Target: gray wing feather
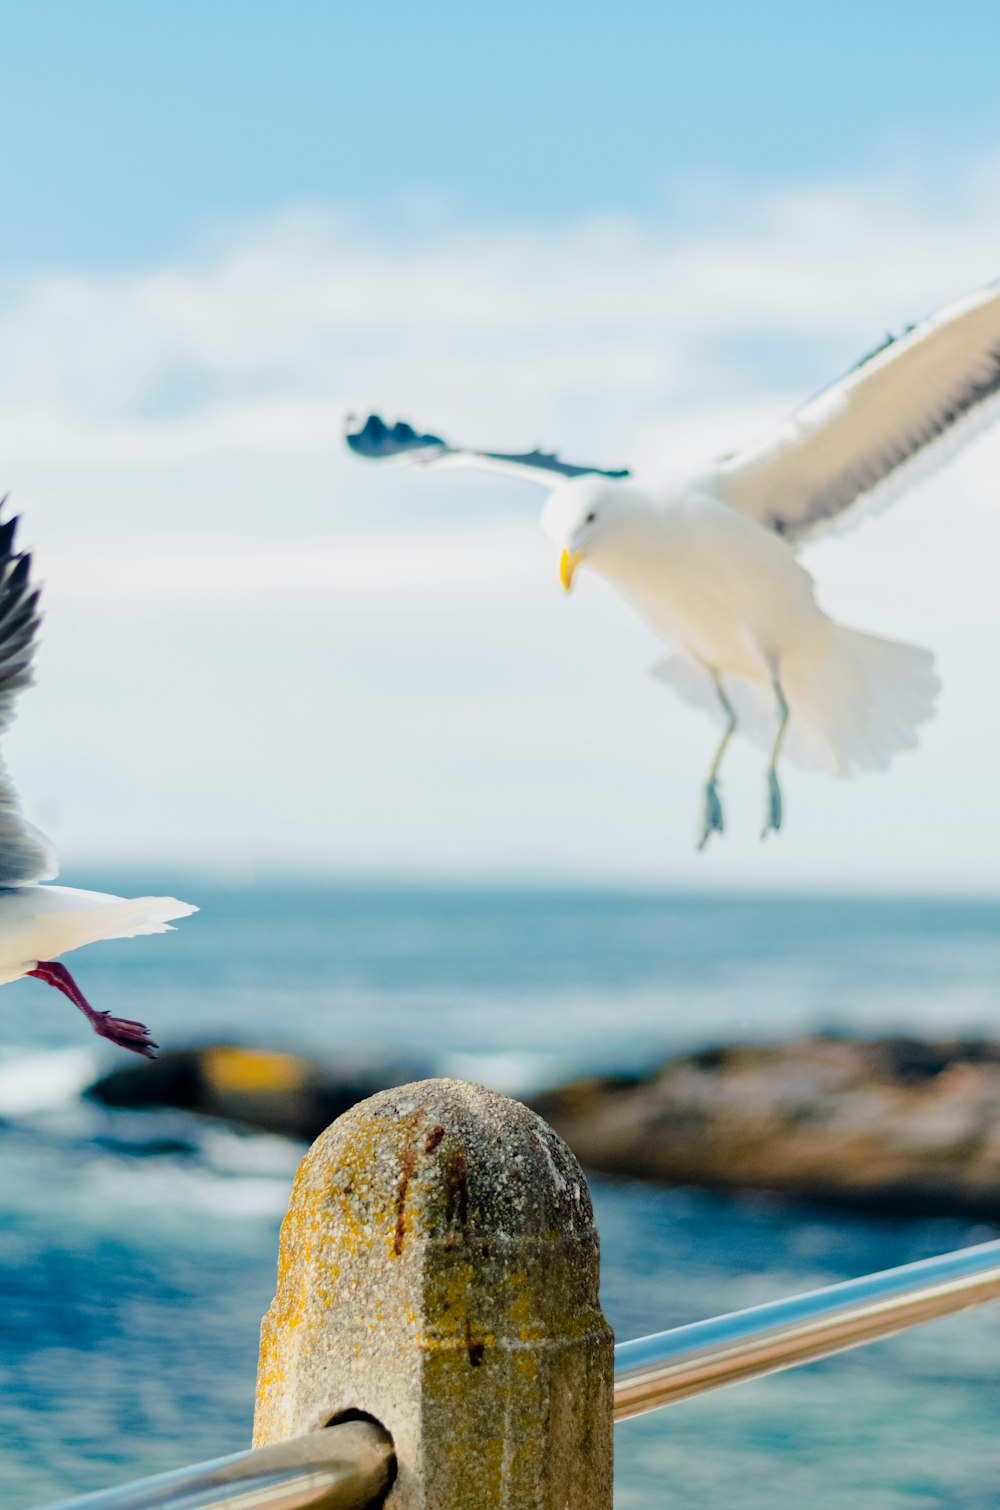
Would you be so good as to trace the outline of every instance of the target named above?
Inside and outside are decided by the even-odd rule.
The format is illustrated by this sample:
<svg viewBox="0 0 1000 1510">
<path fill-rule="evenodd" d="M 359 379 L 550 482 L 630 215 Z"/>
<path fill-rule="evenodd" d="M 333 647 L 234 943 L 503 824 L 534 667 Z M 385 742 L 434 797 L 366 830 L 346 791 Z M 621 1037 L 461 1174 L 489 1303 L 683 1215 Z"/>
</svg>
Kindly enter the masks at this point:
<svg viewBox="0 0 1000 1510">
<path fill-rule="evenodd" d="M 349 417 L 345 434 L 346 445 L 356 454 L 373 461 L 404 457 L 430 463 L 472 466 L 513 475 L 543 483 L 547 481 L 546 475 L 569 478 L 592 474 L 616 478 L 628 477 L 628 469 L 608 470 L 593 466 L 564 462 L 555 455 L 537 449 L 520 453 L 502 453 L 453 447 L 437 435 L 419 432 L 404 420 L 388 424 L 375 414 L 370 414 L 360 427 L 354 419 Z"/>
<path fill-rule="evenodd" d="M 31 582 L 31 555 L 14 549 L 17 519 L 0 520 L 0 730 L 6 729 L 13 721 L 18 694 L 32 683 L 32 663 L 40 620 L 38 609 L 39 590 Z M 55 851 L 44 835 L 22 817 L 15 788 L 0 763 L 0 888 L 53 878 L 59 870 Z"/>
<path fill-rule="evenodd" d="M 890 338 L 836 383 L 813 399 L 761 442 L 723 459 L 709 482 L 715 492 L 737 510 L 796 542 L 862 512 L 858 504 L 883 506 L 936 467 L 995 418 L 1000 406 L 1000 284 L 994 284 L 907 329 L 898 339 Z"/>
</svg>

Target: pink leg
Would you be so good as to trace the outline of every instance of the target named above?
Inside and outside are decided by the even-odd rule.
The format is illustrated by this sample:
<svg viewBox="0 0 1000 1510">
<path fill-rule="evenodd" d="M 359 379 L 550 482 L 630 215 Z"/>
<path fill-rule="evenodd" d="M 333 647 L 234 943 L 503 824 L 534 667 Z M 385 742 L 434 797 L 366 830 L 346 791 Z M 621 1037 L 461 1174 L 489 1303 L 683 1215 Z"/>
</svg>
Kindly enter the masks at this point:
<svg viewBox="0 0 1000 1510">
<path fill-rule="evenodd" d="M 95 1032 L 118 1045 L 154 1059 L 156 1046 L 145 1026 L 137 1022 L 112 1016 L 108 1013 L 96 1011 L 86 1000 L 67 968 L 59 962 L 39 961 L 36 967 L 26 973 L 58 989 L 85 1015 Z"/>
</svg>

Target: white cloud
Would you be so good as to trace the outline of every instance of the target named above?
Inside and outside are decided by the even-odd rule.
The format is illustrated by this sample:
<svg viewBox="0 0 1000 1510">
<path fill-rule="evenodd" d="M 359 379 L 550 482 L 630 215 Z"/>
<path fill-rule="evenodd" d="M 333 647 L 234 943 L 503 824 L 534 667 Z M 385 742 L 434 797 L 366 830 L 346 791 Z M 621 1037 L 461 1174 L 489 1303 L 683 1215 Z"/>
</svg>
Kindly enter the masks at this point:
<svg viewBox="0 0 1000 1510">
<path fill-rule="evenodd" d="M 314 210 L 288 215 L 178 266 L 102 276 L 40 275 L 0 300 L 0 480 L 12 488 L 49 588 L 40 680 L 10 741 L 10 759 L 34 814 L 49 824 L 67 856 L 392 869 L 620 874 L 694 883 L 867 880 L 945 886 L 994 884 L 998 827 L 988 805 L 996 721 L 985 663 L 998 641 L 993 581 L 1000 537 L 995 437 L 862 532 L 810 552 L 824 601 L 844 618 L 939 649 L 949 689 L 923 750 L 884 776 L 849 785 L 789 777 L 790 831 L 762 854 L 755 840 L 761 773 L 751 752 L 734 759 L 728 787 L 735 831 L 712 856 L 691 855 L 694 806 L 711 730 L 642 676 L 656 646 L 601 583 L 562 603 L 531 490 L 483 478 L 366 468 L 342 451 L 338 421 L 345 408 L 371 405 L 489 446 L 547 443 L 602 464 L 687 464 L 748 436 L 900 324 L 997 273 L 996 164 L 982 164 L 941 203 L 876 182 L 795 189 L 757 204 L 733 195 L 729 221 L 667 229 L 608 220 L 545 230 L 422 229 L 411 244 L 379 235 L 354 218 Z"/>
</svg>

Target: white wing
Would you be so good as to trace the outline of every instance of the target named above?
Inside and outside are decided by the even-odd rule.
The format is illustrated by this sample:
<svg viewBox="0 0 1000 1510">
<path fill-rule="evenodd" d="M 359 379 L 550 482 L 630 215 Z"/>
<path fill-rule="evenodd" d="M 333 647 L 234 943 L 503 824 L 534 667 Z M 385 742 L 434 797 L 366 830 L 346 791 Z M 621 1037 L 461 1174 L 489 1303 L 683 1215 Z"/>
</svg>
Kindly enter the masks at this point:
<svg viewBox="0 0 1000 1510">
<path fill-rule="evenodd" d="M 33 682 L 31 668 L 40 620 L 37 609 L 39 592 L 31 583 L 31 555 L 13 549 L 17 518 L 0 523 L 0 731 L 8 727 L 13 720 L 18 693 Z M 58 862 L 50 842 L 21 815 L 16 791 L 0 764 L 0 888 L 53 878 L 58 871 Z"/>
<path fill-rule="evenodd" d="M 872 353 L 847 375 L 815 397 L 759 443 L 723 459 L 710 480 L 714 492 L 739 511 L 796 542 L 818 532 L 863 501 L 882 506 L 943 461 L 995 417 L 1000 389 L 1000 282 L 948 306 Z"/>
<path fill-rule="evenodd" d="M 470 467 L 520 478 L 550 488 L 555 479 L 593 474 L 616 478 L 629 476 L 627 469 L 609 471 L 594 466 L 565 463 L 553 454 L 536 450 L 520 453 L 490 452 L 454 447 L 436 435 L 419 433 L 404 420 L 388 426 L 378 415 L 372 414 L 361 424 L 353 417 L 348 418 L 345 437 L 348 447 L 357 454 L 369 460 L 405 459 L 435 466 Z"/>
</svg>

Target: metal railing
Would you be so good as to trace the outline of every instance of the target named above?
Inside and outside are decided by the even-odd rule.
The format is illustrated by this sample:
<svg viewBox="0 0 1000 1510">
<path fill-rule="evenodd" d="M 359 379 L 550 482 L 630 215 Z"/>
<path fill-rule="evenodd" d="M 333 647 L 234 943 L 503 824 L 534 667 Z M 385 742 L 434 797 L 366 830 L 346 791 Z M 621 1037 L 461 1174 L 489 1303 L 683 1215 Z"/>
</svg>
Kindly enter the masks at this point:
<svg viewBox="0 0 1000 1510">
<path fill-rule="evenodd" d="M 614 1418 L 619 1421 L 722 1386 L 807 1363 L 1000 1298 L 1000 1240 L 617 1345 L 615 1352 Z M 289 1442 L 67 1502 L 50 1510 L 367 1510 L 381 1503 L 396 1470 L 390 1438 L 372 1421 L 342 1423 Z"/>
<path fill-rule="evenodd" d="M 615 1350 L 614 1415 L 616 1422 L 722 1386 L 807 1363 L 1000 1298 L 1000 1241 L 995 1241 L 618 1345 Z"/>
<path fill-rule="evenodd" d="M 50 1510 L 371 1510 L 381 1505 L 395 1475 L 395 1459 L 390 1436 L 373 1421 L 357 1420 L 334 1425 L 271 1447 L 261 1448 L 64 1502 Z"/>
</svg>

